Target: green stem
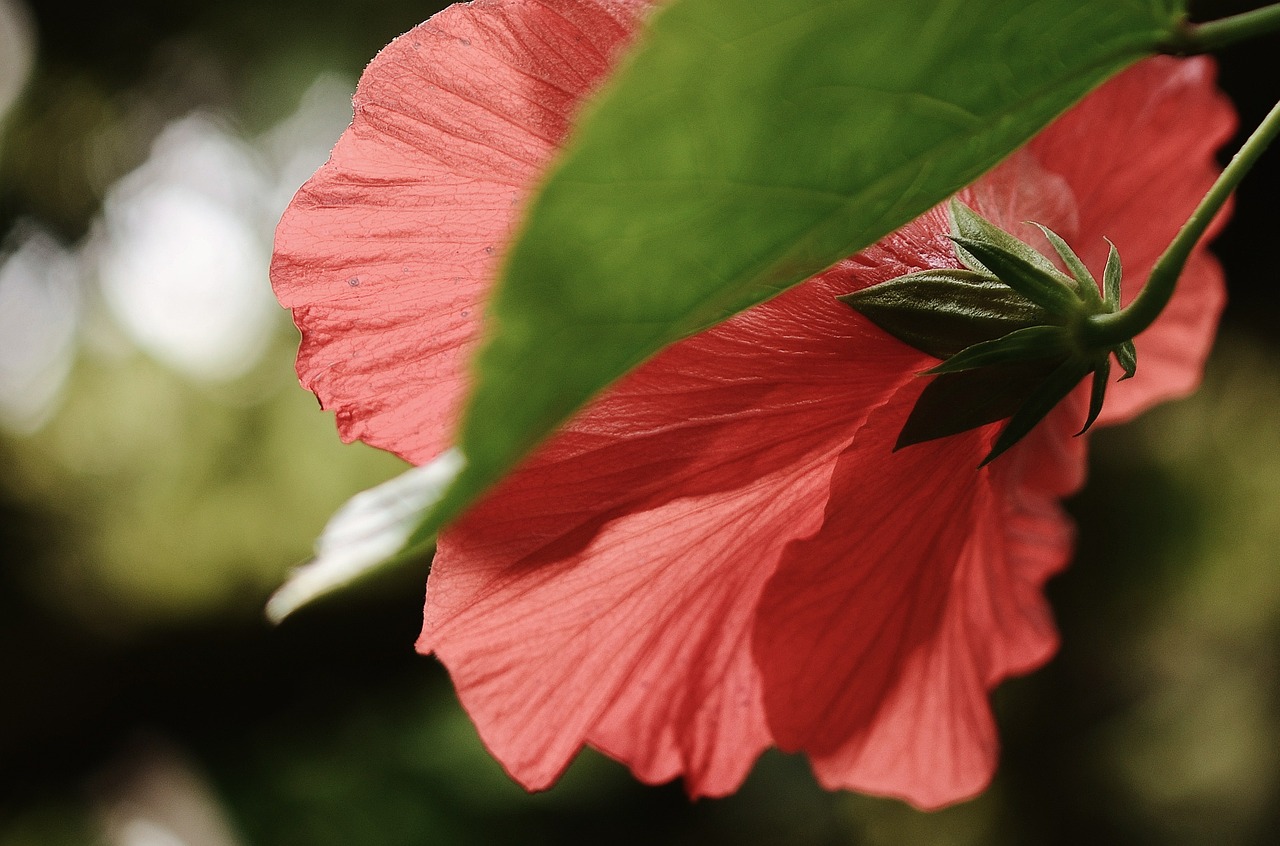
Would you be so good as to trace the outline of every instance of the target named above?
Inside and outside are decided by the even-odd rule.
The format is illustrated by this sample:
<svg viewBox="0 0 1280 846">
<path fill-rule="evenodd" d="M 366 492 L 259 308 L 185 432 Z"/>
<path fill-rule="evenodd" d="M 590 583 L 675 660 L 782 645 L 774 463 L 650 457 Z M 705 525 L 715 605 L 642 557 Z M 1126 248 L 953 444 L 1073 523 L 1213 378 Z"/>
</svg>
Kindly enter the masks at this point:
<svg viewBox="0 0 1280 846">
<path fill-rule="evenodd" d="M 1280 133 L 1280 103 L 1276 104 L 1232 159 L 1154 266 L 1144 287 L 1130 304 L 1116 313 L 1095 315 L 1088 319 L 1085 329 L 1087 341 L 1097 346 L 1114 346 L 1131 339 L 1151 325 L 1169 302 L 1189 255 L 1229 196 L 1267 147 Z"/>
<path fill-rule="evenodd" d="M 1160 52 L 1178 55 L 1188 55 L 1210 52 L 1243 40 L 1271 33 L 1280 30 L 1280 4 L 1273 4 L 1265 7 L 1214 21 L 1199 23 L 1191 23 L 1184 18 L 1167 40 L 1159 46 Z"/>
</svg>

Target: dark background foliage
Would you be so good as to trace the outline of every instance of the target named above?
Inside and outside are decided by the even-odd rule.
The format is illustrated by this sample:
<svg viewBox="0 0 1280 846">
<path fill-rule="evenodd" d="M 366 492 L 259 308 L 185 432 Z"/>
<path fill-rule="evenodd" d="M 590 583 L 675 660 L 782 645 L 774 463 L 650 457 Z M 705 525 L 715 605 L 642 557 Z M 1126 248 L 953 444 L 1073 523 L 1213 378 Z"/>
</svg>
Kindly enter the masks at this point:
<svg viewBox="0 0 1280 846">
<path fill-rule="evenodd" d="M 293 331 L 276 311 L 257 359 L 229 378 L 193 375 L 148 349 L 112 307 L 96 263 L 122 178 L 146 164 L 169 127 L 198 114 L 204 135 L 243 145 L 259 168 L 287 182 L 292 172 L 272 164 L 282 121 L 317 98 L 316 78 L 341 91 L 318 155 L 342 127 L 341 101 L 376 50 L 435 10 L 412 2 L 114 2 L 27 2 L 37 53 L 31 79 L 0 128 L 0 263 L 39 236 L 71 264 L 77 317 L 62 388 L 35 423 L 0 431 L 0 833 L 0 844 L 144 844 L 166 830 L 193 844 L 380 844 L 601 841 L 620 843 L 1280 843 L 1280 685 L 1280 416 L 1274 251 L 1280 150 L 1270 154 L 1240 191 L 1233 222 L 1214 247 L 1227 267 L 1232 305 L 1203 391 L 1132 426 L 1097 434 L 1090 486 L 1071 504 L 1081 523 L 1078 560 L 1050 589 L 1064 638 L 1061 654 L 1041 672 L 1005 684 L 995 697 L 1005 749 L 997 784 L 979 800 L 930 816 L 890 801 L 820 791 L 802 761 L 771 752 L 736 797 L 688 803 L 678 784 L 652 789 L 634 783 L 622 768 L 588 752 L 553 791 L 527 797 L 481 749 L 438 664 L 413 654 L 425 565 L 402 569 L 271 629 L 260 617 L 263 600 L 344 497 L 396 472 L 395 460 L 337 442 L 330 420 L 291 379 Z M 1278 38 L 1224 51 L 1220 78 L 1250 129 L 1280 93 Z M 1212 18 L 1258 4 L 1200 2 L 1196 14 Z M 258 228 L 269 235 L 270 203 Z"/>
</svg>

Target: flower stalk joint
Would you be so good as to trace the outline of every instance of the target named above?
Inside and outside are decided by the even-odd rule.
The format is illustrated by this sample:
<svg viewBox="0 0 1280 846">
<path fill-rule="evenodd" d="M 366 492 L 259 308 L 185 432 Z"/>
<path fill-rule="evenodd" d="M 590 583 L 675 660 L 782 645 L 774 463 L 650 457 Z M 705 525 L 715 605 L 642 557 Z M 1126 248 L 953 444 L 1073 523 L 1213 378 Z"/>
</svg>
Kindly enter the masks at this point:
<svg viewBox="0 0 1280 846">
<path fill-rule="evenodd" d="M 1020 440 L 1085 378 L 1093 374 L 1090 407 L 1080 435 L 1090 428 L 1102 409 L 1113 356 L 1127 379 L 1136 373 L 1136 352 L 1131 339 L 1100 343 L 1089 329 L 1090 318 L 1120 311 L 1122 264 L 1112 244 L 1100 285 L 1073 250 L 1054 232 L 1036 223 L 1060 259 L 1066 273 L 1044 255 L 953 199 L 950 208 L 956 257 L 962 268 L 926 270 L 908 274 L 839 298 L 893 336 L 943 362 L 924 373 L 934 378 L 922 393 L 899 436 L 895 449 L 1007 420 L 982 464 L 989 463 Z"/>
</svg>

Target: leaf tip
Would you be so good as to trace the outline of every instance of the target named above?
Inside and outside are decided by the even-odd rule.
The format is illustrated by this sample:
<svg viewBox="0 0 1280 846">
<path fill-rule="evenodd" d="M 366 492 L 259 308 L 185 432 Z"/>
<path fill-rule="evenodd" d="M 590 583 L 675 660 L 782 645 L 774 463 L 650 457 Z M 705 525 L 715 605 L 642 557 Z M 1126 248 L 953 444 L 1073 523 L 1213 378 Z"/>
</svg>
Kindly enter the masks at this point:
<svg viewBox="0 0 1280 846">
<path fill-rule="evenodd" d="M 310 562 L 294 570 L 287 580 L 268 600 L 265 611 L 267 618 L 276 625 L 303 606 L 322 596 L 344 587 L 397 558 L 419 528 L 425 514 L 439 501 L 466 464 L 461 450 L 453 447 L 428 464 L 412 468 L 387 482 L 358 494 L 341 507 L 330 519 L 316 543 L 315 556 Z"/>
</svg>

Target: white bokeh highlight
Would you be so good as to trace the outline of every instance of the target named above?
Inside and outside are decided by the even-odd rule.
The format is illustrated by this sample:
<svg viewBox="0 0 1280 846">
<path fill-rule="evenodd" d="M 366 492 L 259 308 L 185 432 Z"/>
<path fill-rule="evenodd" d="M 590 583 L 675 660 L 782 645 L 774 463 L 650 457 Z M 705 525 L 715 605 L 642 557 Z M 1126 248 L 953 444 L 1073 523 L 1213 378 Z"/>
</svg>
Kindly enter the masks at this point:
<svg viewBox="0 0 1280 846">
<path fill-rule="evenodd" d="M 191 380 L 220 382 L 235 379 L 254 367 L 287 317 L 271 293 L 268 271 L 274 227 L 298 187 L 321 165 L 351 117 L 350 82 L 333 75 L 322 75 L 305 92 L 297 109 L 262 135 L 246 141 L 212 115 L 196 112 L 169 123 L 156 139 L 146 162 L 110 187 L 100 215 L 83 243 L 69 249 L 30 223 L 21 224 L 0 247 L 0 428 L 26 435 L 37 431 L 56 408 L 76 354 L 79 327 L 95 323 L 99 300 L 134 345 Z M 27 74 L 28 53 L 0 51 L 0 109 L 21 87 L 11 81 Z M 25 20 L 12 0 L 0 0 L 0 47 L 16 41 Z"/>
<path fill-rule="evenodd" d="M 241 376 L 257 363 L 283 316 L 271 293 L 267 272 L 275 223 L 298 187 L 321 165 L 351 116 L 349 83 L 322 75 L 303 96 L 298 109 L 252 143 L 241 139 L 210 117 L 196 112 L 168 125 L 155 142 L 149 160 L 110 189 L 101 221 L 89 246 L 104 296 L 114 316 L 140 347 L 159 360 L 195 379 L 222 381 Z"/>
<path fill-rule="evenodd" d="M 271 188 L 251 149 L 207 117 L 194 115 L 169 124 L 156 141 L 150 159 L 111 188 L 106 199 L 102 221 L 90 243 L 103 295 L 114 316 L 141 348 L 159 360 L 191 377 L 224 381 L 242 375 L 258 361 L 270 337 L 277 311 L 265 276 L 270 254 L 269 230 L 264 232 L 262 200 Z"/>
<path fill-rule="evenodd" d="M 28 434 L 37 430 L 51 414 L 70 371 L 74 355 L 76 333 L 82 312 L 77 258 L 45 232 L 27 227 L 14 235 L 15 248 L 0 257 L 0 424 L 12 431 Z"/>
</svg>

